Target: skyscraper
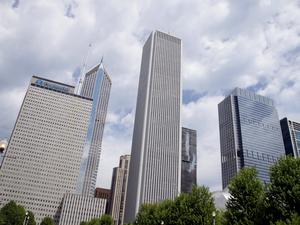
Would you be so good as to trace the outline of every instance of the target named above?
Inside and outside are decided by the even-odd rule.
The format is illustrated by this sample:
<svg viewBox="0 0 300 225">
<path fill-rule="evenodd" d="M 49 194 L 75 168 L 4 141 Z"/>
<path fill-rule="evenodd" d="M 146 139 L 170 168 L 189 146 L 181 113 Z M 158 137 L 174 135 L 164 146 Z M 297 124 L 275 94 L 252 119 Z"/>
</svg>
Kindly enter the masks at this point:
<svg viewBox="0 0 300 225">
<path fill-rule="evenodd" d="M 136 111 L 131 154 L 131 159 L 128 182 L 128 190 L 126 200 L 125 218 L 124 222 L 131 222 L 135 217 L 141 204 L 158 202 L 167 199 L 172 199 L 176 197 L 180 191 L 181 159 L 181 63 L 181 40 L 170 35 L 157 31 L 151 33 L 143 48 L 142 60 L 139 83 Z"/>
<path fill-rule="evenodd" d="M 300 157 L 300 123 L 295 122 L 287 119 L 288 118 L 282 118 L 280 122 L 282 132 L 286 155 L 289 155 L 295 157 Z"/>
<path fill-rule="evenodd" d="M 11 200 L 25 206 L 27 210 L 31 210 L 35 215 L 37 223 L 40 223 L 43 217 L 48 216 L 53 217 L 56 223 L 58 222 L 61 206 L 62 198 L 65 193 L 75 191 L 77 179 L 79 172 L 83 149 L 86 138 L 90 115 L 92 107 L 92 99 L 81 96 L 74 95 L 74 87 L 72 86 L 34 76 L 33 76 L 27 91 L 12 133 L 9 142 L 1 170 L 0 179 L 0 206 L 2 206 Z"/>
<path fill-rule="evenodd" d="M 196 130 L 189 129 L 183 127 L 182 130 L 182 154 L 181 159 L 182 157 L 181 172 L 181 192 L 183 192 L 187 193 L 192 191 L 192 187 L 197 184 L 197 134 Z"/>
<path fill-rule="evenodd" d="M 274 103 L 271 99 L 254 93 L 245 89 L 236 88 L 218 105 L 220 138 L 222 174 L 222 180 L 224 189 L 241 168 L 246 167 L 256 167 L 260 179 L 265 182 L 269 182 L 269 169 L 284 153 L 284 148 L 278 115 Z"/>
<path fill-rule="evenodd" d="M 120 157 L 120 161 L 119 166 L 114 168 L 113 171 L 112 181 L 111 188 L 112 193 L 108 211 L 111 214 L 114 221 L 115 225 L 122 225 L 124 219 L 125 199 L 127 191 L 128 176 L 128 172 L 130 163 L 130 155 L 123 155 Z"/>
<path fill-rule="evenodd" d="M 107 199 L 103 198 L 95 198 L 94 195 L 101 150 L 103 133 L 104 129 L 108 104 L 111 87 L 112 83 L 110 78 L 102 63 L 102 62 L 93 68 L 85 74 L 84 81 L 81 90 L 81 96 L 87 97 L 93 99 L 92 106 L 88 128 L 86 141 L 84 147 L 77 187 L 77 193 L 69 193 L 64 196 L 62 207 L 62 212 L 59 225 L 78 225 L 83 221 L 87 221 L 95 217 L 99 217 L 105 213 L 106 207 Z"/>
<path fill-rule="evenodd" d="M 95 189 L 100 157 L 101 152 L 102 140 L 104 129 L 107 111 L 108 104 L 112 82 L 107 72 L 104 67 L 102 62 L 96 66 L 86 73 L 81 91 L 81 96 L 93 99 L 93 103 L 88 130 L 87 137 L 84 149 L 83 159 L 81 164 L 80 175 L 78 181 L 78 193 L 82 193 L 84 195 L 94 196 Z"/>
</svg>

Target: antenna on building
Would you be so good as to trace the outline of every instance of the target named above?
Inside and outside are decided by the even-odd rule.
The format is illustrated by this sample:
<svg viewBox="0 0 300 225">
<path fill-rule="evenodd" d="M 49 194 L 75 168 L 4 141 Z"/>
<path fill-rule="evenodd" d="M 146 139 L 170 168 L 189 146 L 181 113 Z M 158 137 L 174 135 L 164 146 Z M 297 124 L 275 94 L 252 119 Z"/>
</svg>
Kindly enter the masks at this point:
<svg viewBox="0 0 300 225">
<path fill-rule="evenodd" d="M 87 54 L 84 60 L 83 61 L 82 67 L 81 69 L 80 78 L 77 86 L 75 92 L 75 94 L 80 95 L 80 94 L 82 87 L 83 82 L 85 74 L 85 73 L 87 62 L 90 52 L 92 44 L 90 42 Z"/>
</svg>

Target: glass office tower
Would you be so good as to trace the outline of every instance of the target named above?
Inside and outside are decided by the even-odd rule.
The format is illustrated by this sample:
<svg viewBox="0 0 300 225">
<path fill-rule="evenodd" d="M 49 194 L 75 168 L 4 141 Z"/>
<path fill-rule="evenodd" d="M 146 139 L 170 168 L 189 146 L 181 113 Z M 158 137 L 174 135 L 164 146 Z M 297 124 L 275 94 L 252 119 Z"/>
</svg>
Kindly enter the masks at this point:
<svg viewBox="0 0 300 225">
<path fill-rule="evenodd" d="M 280 157 L 284 155 L 284 147 L 279 120 L 277 111 L 271 99 L 254 93 L 244 89 L 237 88 L 218 105 L 221 155 L 222 175 L 222 183 L 224 188 L 228 185 L 230 181 L 242 167 L 256 167 L 258 173 L 258 177 L 264 182 L 269 182 L 269 169 Z"/>
<path fill-rule="evenodd" d="M 300 123 L 295 122 L 287 119 L 288 118 L 284 118 L 280 121 L 282 133 L 284 142 L 285 150 L 286 155 L 289 155 L 295 157 L 300 157 Z"/>
<path fill-rule="evenodd" d="M 197 134 L 196 130 L 189 129 L 183 127 L 182 130 L 182 153 L 181 162 L 182 160 L 181 169 L 181 192 L 183 192 L 187 193 L 192 191 L 192 187 L 197 184 Z"/>
<path fill-rule="evenodd" d="M 104 130 L 107 111 L 111 87 L 112 83 L 111 80 L 101 61 L 101 63 L 96 66 L 87 72 L 85 76 L 81 91 L 81 96 L 93 99 L 93 103 L 92 108 L 88 129 L 86 142 L 84 148 L 83 158 L 81 164 L 80 175 L 79 175 L 77 191 L 80 194 L 87 195 L 92 197 L 94 194 L 99 164 L 101 152 L 103 134 Z"/>
</svg>

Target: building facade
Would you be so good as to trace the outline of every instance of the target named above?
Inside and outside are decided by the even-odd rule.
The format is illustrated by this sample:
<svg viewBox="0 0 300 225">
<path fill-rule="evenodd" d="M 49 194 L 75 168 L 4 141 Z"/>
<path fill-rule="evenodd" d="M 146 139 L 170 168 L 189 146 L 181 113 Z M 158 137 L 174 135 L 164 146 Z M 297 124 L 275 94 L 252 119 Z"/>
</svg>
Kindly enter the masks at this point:
<svg viewBox="0 0 300 225">
<path fill-rule="evenodd" d="M 288 118 L 284 118 L 280 120 L 280 122 L 282 133 L 285 149 L 286 156 L 287 155 L 289 155 L 295 157 L 295 158 L 300 157 L 300 123 L 295 122 L 287 119 Z"/>
<path fill-rule="evenodd" d="M 53 81 L 33 76 L 27 91 L 6 150 L 5 156 L 1 170 L 0 179 L 0 205 L 1 207 L 12 199 L 34 213 L 38 224 L 46 216 L 53 217 L 56 223 L 58 223 L 61 207 L 62 198 L 65 193 L 75 191 L 83 151 L 83 147 L 86 139 L 90 115 L 92 107 L 92 101 L 90 98 L 74 95 L 74 87 Z"/>
<path fill-rule="evenodd" d="M 128 176 L 128 172 L 130 163 L 130 155 L 124 155 L 120 157 L 120 160 L 119 167 L 115 167 L 113 170 L 112 182 L 111 186 L 112 194 L 109 206 L 109 214 L 111 214 L 115 225 L 122 225 L 124 220 L 125 200 L 126 195 L 127 191 Z"/>
<path fill-rule="evenodd" d="M 94 191 L 95 191 L 97 175 L 99 164 L 101 152 L 102 140 L 104 129 L 108 105 L 111 87 L 112 83 L 110 78 L 102 63 L 96 66 L 86 73 L 83 84 L 81 90 L 81 96 L 93 99 L 92 111 L 91 113 L 88 130 L 86 142 L 84 148 L 84 152 L 81 165 L 77 188 L 77 193 L 90 196 L 94 196 Z"/>
<path fill-rule="evenodd" d="M 284 155 L 284 148 L 278 114 L 273 101 L 269 98 L 257 94 L 245 89 L 235 88 L 218 106 L 220 139 L 222 174 L 222 180 L 223 188 L 226 188 L 230 181 L 242 167 L 256 167 L 258 173 L 258 177 L 264 182 L 269 182 L 269 169 L 280 157 Z"/>
<path fill-rule="evenodd" d="M 84 195 L 78 194 L 66 194 L 64 197 L 59 225 L 78 225 L 83 221 L 88 221 L 94 218 L 98 218 L 105 214 L 105 211 L 107 203 L 107 199 L 101 198 L 96 198 Z"/>
<path fill-rule="evenodd" d="M 182 128 L 182 153 L 181 158 L 182 162 L 181 167 L 181 192 L 190 193 L 192 190 L 193 185 L 197 185 L 197 134 L 196 130 L 194 130 L 186 128 Z"/>
<path fill-rule="evenodd" d="M 181 168 L 181 40 L 170 35 L 157 31 L 151 33 L 143 48 L 142 60 L 139 83 L 136 111 L 132 144 L 131 159 L 128 182 L 128 190 L 126 200 L 126 205 L 124 222 L 127 223 L 133 221 L 142 203 L 153 203 L 168 199 L 172 199 L 176 197 L 180 191 Z"/>
</svg>

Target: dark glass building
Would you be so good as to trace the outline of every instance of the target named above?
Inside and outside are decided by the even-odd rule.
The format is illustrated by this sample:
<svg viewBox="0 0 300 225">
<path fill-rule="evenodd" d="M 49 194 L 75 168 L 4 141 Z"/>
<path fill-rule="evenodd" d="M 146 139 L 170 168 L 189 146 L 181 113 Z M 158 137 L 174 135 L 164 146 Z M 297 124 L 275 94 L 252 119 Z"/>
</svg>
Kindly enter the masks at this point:
<svg viewBox="0 0 300 225">
<path fill-rule="evenodd" d="M 264 182 L 269 182 L 269 169 L 284 153 L 284 147 L 280 125 L 277 111 L 275 107 L 272 99 L 256 94 L 248 90 L 236 88 L 218 105 L 220 140 L 221 154 L 222 180 L 223 188 L 226 188 L 230 181 L 242 167 L 256 167 L 258 173 L 258 177 Z"/>
<path fill-rule="evenodd" d="M 181 175 L 181 192 L 191 192 L 192 190 L 193 185 L 196 185 L 197 181 L 197 134 L 196 130 L 194 130 L 186 128 L 182 128 L 182 154 Z"/>
<path fill-rule="evenodd" d="M 288 120 L 287 118 L 283 118 L 280 122 L 282 133 L 285 149 L 286 156 L 287 155 L 289 155 L 295 157 L 299 157 L 300 155 L 300 123 Z"/>
</svg>

